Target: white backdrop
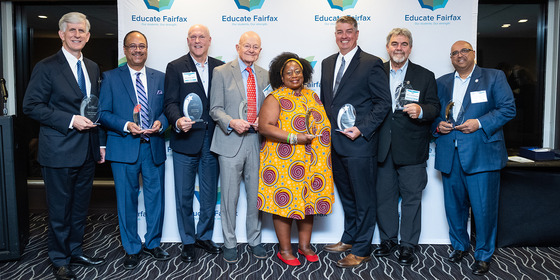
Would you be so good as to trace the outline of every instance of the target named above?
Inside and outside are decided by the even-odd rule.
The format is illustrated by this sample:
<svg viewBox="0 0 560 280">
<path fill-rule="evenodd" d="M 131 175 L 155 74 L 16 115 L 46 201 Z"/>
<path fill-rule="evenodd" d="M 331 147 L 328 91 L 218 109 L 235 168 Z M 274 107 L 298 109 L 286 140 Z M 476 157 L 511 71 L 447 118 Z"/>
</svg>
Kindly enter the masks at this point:
<svg viewBox="0 0 560 280">
<path fill-rule="evenodd" d="M 349 15 L 358 19 L 360 33 L 358 44 L 365 51 L 388 60 L 385 46 L 387 33 L 394 27 L 405 27 L 412 31 L 413 37 L 412 61 L 429 69 L 438 77 L 453 70 L 449 57 L 450 47 L 457 40 L 467 40 L 476 48 L 477 0 L 395 0 L 391 1 L 371 0 L 298 0 L 208 0 L 204 1 L 184 0 L 118 0 L 119 62 L 125 61 L 121 45 L 125 34 L 132 30 L 139 30 L 147 36 L 149 47 L 147 66 L 164 72 L 167 63 L 185 54 L 188 50 L 186 39 L 188 28 L 195 24 L 203 24 L 209 27 L 212 39 L 209 55 L 227 62 L 237 58 L 235 47 L 241 34 L 250 30 L 257 32 L 262 38 L 262 51 L 257 64 L 267 69 L 271 59 L 282 52 L 291 51 L 311 61 L 315 72 L 310 88 L 319 93 L 320 84 L 321 60 L 338 51 L 334 38 L 334 25 L 338 16 Z M 423 193 L 422 210 L 422 231 L 419 243 L 427 244 L 449 243 L 448 228 L 446 223 L 440 173 L 433 168 L 434 151 L 432 143 L 428 165 L 428 184 Z M 326 243 L 339 241 L 343 228 L 343 211 L 338 197 L 336 195 L 332 215 L 316 216 L 312 243 Z M 180 242 L 176 219 L 171 149 L 167 149 L 165 199 L 166 206 L 162 242 Z M 245 215 L 246 201 L 243 186 L 238 207 L 237 234 L 238 242 L 246 242 L 245 227 Z M 264 214 L 262 242 L 277 242 L 270 215 Z M 222 243 L 219 198 L 217 201 L 213 241 Z M 144 208 L 142 203 L 139 207 L 139 231 L 142 237 L 145 232 Z M 425 8 L 428 2 L 436 3 L 436 9 Z M 198 219 L 198 202 L 195 198 L 195 219 Z M 380 242 L 377 230 L 374 236 L 374 243 Z M 342 7 L 342 2 L 351 3 Z M 298 236 L 293 234 L 294 242 Z"/>
</svg>

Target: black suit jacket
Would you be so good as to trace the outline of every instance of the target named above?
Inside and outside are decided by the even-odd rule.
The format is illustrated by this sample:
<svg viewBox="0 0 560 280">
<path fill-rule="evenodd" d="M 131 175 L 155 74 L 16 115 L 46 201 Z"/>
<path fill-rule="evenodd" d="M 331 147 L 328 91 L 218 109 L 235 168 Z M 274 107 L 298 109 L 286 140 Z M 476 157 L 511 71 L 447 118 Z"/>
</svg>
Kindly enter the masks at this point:
<svg viewBox="0 0 560 280">
<path fill-rule="evenodd" d="M 390 109 L 391 102 L 387 76 L 384 72 L 381 59 L 362 51 L 359 47 L 343 76 L 336 94 L 333 98 L 334 70 L 338 53 L 328 57 L 322 61 L 321 86 L 321 100 L 333 127 L 332 138 L 332 145 L 336 152 L 342 156 L 357 157 L 375 156 L 377 152 L 377 144 L 378 138 L 375 133 Z M 347 103 L 352 104 L 356 110 L 356 121 L 355 125 L 360 131 L 362 135 L 353 141 L 341 133 L 333 130 L 337 127 L 337 117 L 339 109 Z"/>
<path fill-rule="evenodd" d="M 73 115 L 80 115 L 80 106 L 83 98 L 83 94 L 80 89 L 69 65 L 61 49 L 55 55 L 45 58 L 36 65 L 32 73 L 23 102 L 23 112 L 31 118 L 40 122 L 38 162 L 43 166 L 56 168 L 67 167 L 78 167 L 84 163 L 88 152 L 92 152 L 94 160 L 98 161 L 100 157 L 99 146 L 105 142 L 105 136 L 99 128 L 95 128 L 83 131 L 68 128 Z M 97 64 L 84 57 L 84 63 L 88 73 L 91 84 L 91 94 L 99 97 L 99 82 L 100 72 Z"/>
<path fill-rule="evenodd" d="M 164 105 L 164 112 L 172 128 L 172 133 L 170 141 L 170 146 L 174 151 L 185 154 L 197 154 L 201 150 L 206 129 L 208 129 L 211 137 L 214 131 L 215 123 L 209 115 L 210 103 L 211 82 L 214 68 L 225 63 L 212 57 L 208 57 L 208 69 L 209 73 L 208 90 L 208 97 L 207 97 L 200 77 L 195 64 L 189 53 L 169 63 L 166 70 L 164 89 L 165 94 Z M 207 124 L 201 122 L 195 123 L 191 129 L 185 133 L 176 131 L 176 123 L 178 119 L 184 116 L 183 111 L 183 99 L 190 93 L 196 93 L 202 101 L 203 105 L 203 113 L 202 118 Z M 196 73 L 197 82 L 183 83 L 183 73 L 192 72 Z"/>
<path fill-rule="evenodd" d="M 419 101 L 417 103 L 421 106 L 423 113 L 423 119 L 413 119 L 401 110 L 394 111 L 390 110 L 379 131 L 379 137 L 378 162 L 384 162 L 391 147 L 393 162 L 398 165 L 404 165 L 419 164 L 424 162 L 428 159 L 429 153 L 429 143 L 431 139 L 430 127 L 434 119 L 439 115 L 440 109 L 439 99 L 437 93 L 437 86 L 434 74 L 430 71 L 418 65 L 413 63 L 409 59 L 407 71 L 405 75 L 404 81 L 409 81 L 413 89 L 420 91 Z M 383 65 L 388 78 L 390 70 L 388 61 Z"/>
</svg>

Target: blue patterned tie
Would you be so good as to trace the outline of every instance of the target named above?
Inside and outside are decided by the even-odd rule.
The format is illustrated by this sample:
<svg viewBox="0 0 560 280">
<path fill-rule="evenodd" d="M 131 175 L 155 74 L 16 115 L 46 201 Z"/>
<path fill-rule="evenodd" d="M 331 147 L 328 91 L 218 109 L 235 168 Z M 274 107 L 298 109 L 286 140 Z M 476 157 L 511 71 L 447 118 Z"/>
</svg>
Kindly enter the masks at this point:
<svg viewBox="0 0 560 280">
<path fill-rule="evenodd" d="M 85 79 L 82 67 L 81 66 L 81 62 L 82 61 L 78 60 L 77 65 L 77 70 L 78 84 L 80 89 L 85 97 L 87 97 L 87 92 Z"/>
<path fill-rule="evenodd" d="M 147 97 L 145 89 L 140 78 L 141 72 L 137 72 L 136 75 L 136 86 L 137 96 L 140 106 L 141 128 L 144 129 L 149 129 L 149 110 Z M 141 138 L 147 141 L 149 141 L 149 136 L 145 134 L 141 134 Z"/>
<path fill-rule="evenodd" d="M 333 97 L 336 95 L 341 79 L 342 78 L 345 66 L 345 60 L 343 56 L 342 59 L 340 67 L 338 72 L 336 76 L 335 83 L 333 91 Z"/>
</svg>

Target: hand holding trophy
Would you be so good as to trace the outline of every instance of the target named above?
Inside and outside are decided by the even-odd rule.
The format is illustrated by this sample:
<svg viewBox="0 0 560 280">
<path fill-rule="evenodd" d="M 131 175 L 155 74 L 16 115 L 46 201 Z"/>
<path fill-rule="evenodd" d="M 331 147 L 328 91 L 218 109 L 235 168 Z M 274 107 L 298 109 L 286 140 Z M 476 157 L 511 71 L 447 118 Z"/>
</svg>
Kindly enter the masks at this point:
<svg viewBox="0 0 560 280">
<path fill-rule="evenodd" d="M 85 97 L 82 101 L 80 107 L 80 115 L 87 118 L 92 121 L 94 125 L 99 125 L 98 121 L 99 119 L 99 110 L 98 112 L 99 104 L 99 99 L 93 94 L 88 97 Z"/>
<path fill-rule="evenodd" d="M 183 102 L 183 114 L 190 119 L 195 122 L 202 122 L 207 123 L 202 119 L 201 118 L 204 110 L 202 104 L 202 102 L 200 98 L 197 94 L 193 93 L 189 93 L 185 98 Z"/>
<path fill-rule="evenodd" d="M 307 130 L 307 133 L 313 136 L 317 137 L 321 137 L 323 135 L 319 134 L 318 133 L 317 124 L 316 124 L 312 109 L 311 109 L 309 110 L 308 110 L 305 116 L 305 122 Z"/>
<path fill-rule="evenodd" d="M 240 103 L 239 108 L 238 114 L 240 119 L 247 121 L 247 117 L 248 107 L 247 100 L 246 102 L 245 100 Z M 258 125 L 255 123 L 249 123 L 251 126 L 248 130 L 247 132 L 252 133 L 256 133 L 256 131 L 253 126 Z"/>
<path fill-rule="evenodd" d="M 336 131 L 343 132 L 345 129 L 353 127 L 355 125 L 356 115 L 356 111 L 353 105 L 349 104 L 344 104 L 339 110 L 337 121 L 338 129 L 336 129 Z"/>
</svg>

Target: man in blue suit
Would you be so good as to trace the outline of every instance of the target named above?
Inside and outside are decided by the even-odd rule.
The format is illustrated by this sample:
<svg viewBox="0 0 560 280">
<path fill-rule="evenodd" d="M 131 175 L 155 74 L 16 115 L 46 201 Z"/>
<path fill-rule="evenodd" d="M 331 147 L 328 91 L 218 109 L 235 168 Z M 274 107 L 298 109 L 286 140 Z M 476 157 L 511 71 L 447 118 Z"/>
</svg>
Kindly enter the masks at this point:
<svg viewBox="0 0 560 280">
<path fill-rule="evenodd" d="M 467 222 L 469 215 L 469 202 L 472 209 L 476 230 L 476 246 L 474 254 L 475 262 L 472 268 L 473 275 L 482 275 L 489 271 L 490 261 L 494 251 L 497 227 L 500 170 L 506 165 L 507 155 L 502 128 L 516 113 L 513 95 L 503 72 L 492 69 L 481 68 L 475 65 L 475 52 L 471 44 L 465 41 L 458 41 L 451 47 L 451 61 L 456 71 L 441 77 L 437 80 L 439 100 L 443 109 L 434 123 L 436 127 L 436 151 L 435 168 L 442 172 L 445 206 L 453 252 L 449 256 L 448 261 L 459 263 L 468 252 L 470 244 L 467 229 Z M 454 102 L 452 109 L 450 103 Z"/>
<path fill-rule="evenodd" d="M 138 265 L 142 251 L 157 260 L 169 260 L 170 256 L 160 246 L 163 222 L 164 198 L 164 163 L 166 158 L 165 143 L 163 132 L 169 123 L 163 113 L 163 93 L 164 73 L 145 67 L 148 46 L 146 37 L 138 31 L 131 31 L 125 36 L 123 49 L 127 60 L 127 65 L 103 73 L 100 97 L 100 123 L 108 129 L 107 136 L 106 159 L 111 162 L 115 183 L 120 230 L 122 242 L 126 255 L 123 263 L 125 270 L 133 269 Z M 147 231 L 144 246 L 137 232 L 137 213 L 139 189 L 139 173 L 142 173 L 142 183 L 146 212 Z"/>
</svg>

